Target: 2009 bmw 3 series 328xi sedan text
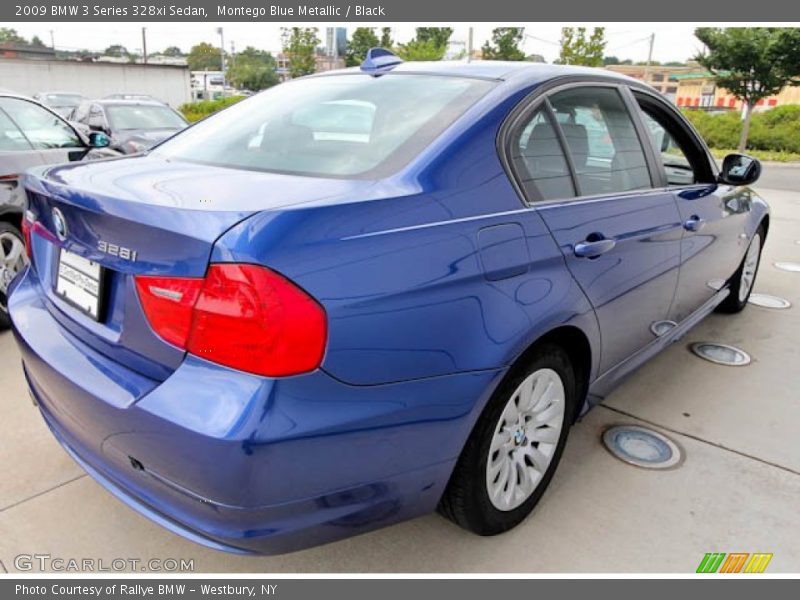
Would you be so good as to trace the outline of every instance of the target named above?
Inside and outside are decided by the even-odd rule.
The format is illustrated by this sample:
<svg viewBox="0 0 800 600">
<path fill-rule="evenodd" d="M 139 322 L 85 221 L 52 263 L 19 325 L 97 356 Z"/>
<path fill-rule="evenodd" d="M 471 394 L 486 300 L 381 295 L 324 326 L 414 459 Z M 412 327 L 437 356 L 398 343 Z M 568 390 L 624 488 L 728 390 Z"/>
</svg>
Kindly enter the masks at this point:
<svg viewBox="0 0 800 600">
<path fill-rule="evenodd" d="M 769 224 L 768 206 L 748 187 L 762 170 L 756 159 L 730 154 L 720 170 L 694 130 L 674 107 L 643 83 L 599 70 L 519 63 L 404 63 L 386 51 L 372 50 L 362 67 L 294 80 L 236 104 L 141 155 L 45 168 L 26 175 L 29 267 L 12 283 L 8 306 L 33 398 L 57 439 L 88 472 L 124 502 L 169 529 L 198 542 L 227 551 L 274 553 L 320 544 L 437 510 L 475 534 L 492 535 L 516 526 L 532 511 L 554 474 L 573 422 L 629 373 L 715 309 L 735 313 L 746 305 Z"/>
</svg>

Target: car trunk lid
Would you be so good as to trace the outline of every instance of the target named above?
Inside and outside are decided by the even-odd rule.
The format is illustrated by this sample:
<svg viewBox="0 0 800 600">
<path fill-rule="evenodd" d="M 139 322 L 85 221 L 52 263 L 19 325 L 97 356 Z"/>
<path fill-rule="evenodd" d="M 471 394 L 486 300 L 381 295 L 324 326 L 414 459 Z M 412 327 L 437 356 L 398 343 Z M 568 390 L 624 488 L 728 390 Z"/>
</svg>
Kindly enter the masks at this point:
<svg viewBox="0 0 800 600">
<path fill-rule="evenodd" d="M 149 327 L 137 295 L 134 277 L 138 275 L 182 277 L 204 277 L 215 241 L 231 227 L 259 211 L 289 207 L 294 202 L 331 201 L 352 191 L 353 181 L 317 179 L 220 168 L 182 162 L 171 162 L 146 156 L 57 167 L 27 175 L 24 181 L 29 200 L 29 213 L 36 222 L 33 245 L 35 269 L 51 313 L 73 335 L 99 352 L 149 377 L 162 380 L 180 364 L 185 352 L 158 337 Z M 62 258 L 80 269 L 82 259 L 99 265 L 103 276 L 99 285 L 102 307 L 97 319 L 59 295 L 59 264 Z"/>
</svg>

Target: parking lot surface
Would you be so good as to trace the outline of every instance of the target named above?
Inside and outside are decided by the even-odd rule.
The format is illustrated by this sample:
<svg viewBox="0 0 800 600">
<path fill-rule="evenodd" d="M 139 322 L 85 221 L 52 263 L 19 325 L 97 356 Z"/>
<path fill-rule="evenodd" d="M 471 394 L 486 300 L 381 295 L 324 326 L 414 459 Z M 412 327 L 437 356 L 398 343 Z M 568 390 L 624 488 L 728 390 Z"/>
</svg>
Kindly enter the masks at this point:
<svg viewBox="0 0 800 600">
<path fill-rule="evenodd" d="M 773 261 L 800 261 L 800 191 L 800 168 L 783 167 L 776 175 L 768 165 L 759 190 L 772 206 L 772 223 L 754 291 L 780 296 L 793 303 L 787 311 L 750 306 L 737 316 L 714 314 L 640 370 L 573 428 L 562 462 L 547 493 L 531 517 L 518 528 L 495 538 L 479 538 L 434 515 L 326 546 L 277 557 L 240 557 L 205 549 L 164 530 L 130 510 L 84 474 L 54 440 L 28 397 L 11 333 L 0 333 L 0 465 L 0 571 L 17 572 L 15 556 L 45 553 L 53 557 L 97 560 L 190 558 L 199 572 L 694 572 L 706 552 L 765 552 L 775 554 L 766 572 L 800 572 L 800 274 L 775 269 Z M 622 423 L 648 425 L 668 435 L 685 451 L 680 466 L 666 471 L 645 470 L 618 461 L 605 450 L 599 438 L 609 425 Z M 686 348 L 693 341 L 713 341 L 741 347 L 754 357 L 749 367 L 724 367 L 697 358 Z"/>
</svg>

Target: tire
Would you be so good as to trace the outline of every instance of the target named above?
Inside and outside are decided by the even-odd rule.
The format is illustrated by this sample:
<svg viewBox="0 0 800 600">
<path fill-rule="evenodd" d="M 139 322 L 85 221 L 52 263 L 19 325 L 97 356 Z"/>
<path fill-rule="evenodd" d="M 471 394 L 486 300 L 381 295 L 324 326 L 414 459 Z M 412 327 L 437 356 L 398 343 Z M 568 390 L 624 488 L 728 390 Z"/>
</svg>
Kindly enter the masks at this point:
<svg viewBox="0 0 800 600">
<path fill-rule="evenodd" d="M 763 225 L 760 225 L 753 237 L 739 267 L 727 283 L 731 294 L 716 308 L 719 312 L 732 314 L 740 312 L 744 309 L 753 290 L 760 263 L 761 251 L 763 247 L 765 236 Z"/>
<path fill-rule="evenodd" d="M 506 377 L 491 398 L 474 428 L 456 465 L 438 507 L 440 513 L 466 530 L 485 536 L 500 534 L 516 526 L 528 516 L 542 497 L 559 463 L 576 410 L 578 388 L 573 367 L 566 353 L 559 346 L 548 343 L 535 348 L 524 364 Z M 519 428 L 521 411 L 512 409 L 509 405 L 524 406 L 525 396 L 532 400 L 531 405 L 539 409 L 530 411 L 531 420 L 525 419 L 527 427 Z M 532 427 L 536 422 L 556 423 L 560 419 L 560 430 L 548 425 L 540 429 Z M 551 404 L 542 396 L 536 397 L 540 392 L 554 399 Z M 525 390 L 532 390 L 530 397 L 525 395 Z M 548 411 L 557 416 L 548 419 Z M 509 439 L 499 446 L 500 439 Z M 542 456 L 548 459 L 545 466 Z"/>
<path fill-rule="evenodd" d="M 7 302 L 8 287 L 11 281 L 27 262 L 24 238 L 19 229 L 7 222 L 0 221 L 0 331 L 9 328 L 11 324 L 8 313 Z M 21 248 L 22 253 L 18 260 L 14 260 Z"/>
</svg>

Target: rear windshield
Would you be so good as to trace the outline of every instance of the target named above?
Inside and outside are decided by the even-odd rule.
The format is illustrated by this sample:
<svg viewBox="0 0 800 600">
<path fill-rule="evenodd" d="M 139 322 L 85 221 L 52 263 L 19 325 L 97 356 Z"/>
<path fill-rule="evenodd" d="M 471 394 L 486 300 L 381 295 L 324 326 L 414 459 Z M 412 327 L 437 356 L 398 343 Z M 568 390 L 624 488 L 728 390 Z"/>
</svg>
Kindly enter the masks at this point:
<svg viewBox="0 0 800 600">
<path fill-rule="evenodd" d="M 302 79 L 282 84 L 237 104 L 189 129 L 155 149 L 152 154 L 168 158 L 235 168 L 328 177 L 367 177 L 382 176 L 399 169 L 451 124 L 495 84 L 489 81 L 445 76 L 398 74 L 375 77 L 364 74 L 349 74 Z"/>
<path fill-rule="evenodd" d="M 171 109 L 165 106 L 151 105 L 106 105 L 105 110 L 112 129 L 117 130 L 132 130 L 141 129 L 145 130 L 160 129 L 178 129 L 187 126 L 183 119 Z"/>
<path fill-rule="evenodd" d="M 46 94 L 46 101 L 50 106 L 66 107 L 78 105 L 82 100 L 83 96 L 76 94 Z"/>
</svg>

